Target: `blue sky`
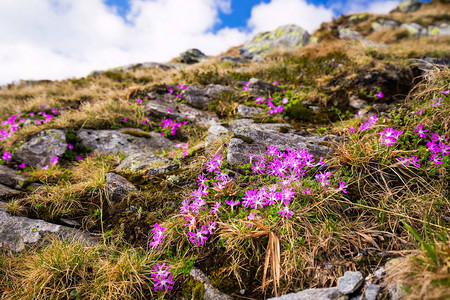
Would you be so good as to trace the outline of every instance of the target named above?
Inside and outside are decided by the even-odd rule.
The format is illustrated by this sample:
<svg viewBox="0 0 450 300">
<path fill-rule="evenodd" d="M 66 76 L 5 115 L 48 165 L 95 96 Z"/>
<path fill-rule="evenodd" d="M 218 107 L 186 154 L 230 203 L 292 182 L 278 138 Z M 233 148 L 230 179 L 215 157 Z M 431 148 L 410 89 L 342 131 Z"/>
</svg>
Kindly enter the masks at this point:
<svg viewBox="0 0 450 300">
<path fill-rule="evenodd" d="M 322 22 L 327 22 L 343 13 L 367 11 L 377 13 L 386 13 L 397 6 L 401 0 L 199 0 L 0 0 L 0 65 L 3 69 L 0 73 L 0 85 L 23 79 L 60 79 L 85 76 L 94 70 L 102 70 L 132 63 L 153 62 L 167 62 L 189 48 L 197 48 L 209 55 L 218 55 L 231 47 L 243 44 L 259 32 L 268 31 L 287 24 L 296 24 L 311 33 L 318 28 Z"/>
</svg>

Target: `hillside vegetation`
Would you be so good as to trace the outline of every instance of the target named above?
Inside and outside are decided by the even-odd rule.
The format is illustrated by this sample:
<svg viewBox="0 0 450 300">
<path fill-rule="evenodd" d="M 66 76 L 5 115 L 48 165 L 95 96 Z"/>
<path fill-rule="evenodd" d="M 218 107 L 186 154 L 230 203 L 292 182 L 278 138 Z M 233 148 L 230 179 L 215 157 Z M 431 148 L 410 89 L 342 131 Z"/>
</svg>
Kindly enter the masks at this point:
<svg viewBox="0 0 450 300">
<path fill-rule="evenodd" d="M 25 81 L 0 88 L 0 155 L 0 299 L 219 299 L 228 295 L 238 299 L 260 299 L 274 297 L 313 288 L 335 287 L 346 271 L 360 271 L 366 283 L 338 299 L 368 299 L 367 288 L 374 284 L 379 299 L 447 299 L 450 295 L 450 198 L 449 190 L 450 168 L 450 35 L 438 34 L 434 27 L 448 30 L 450 3 L 434 1 L 413 12 L 394 11 L 386 15 L 360 14 L 339 17 L 312 33 L 307 46 L 274 50 L 256 59 L 223 60 L 213 56 L 194 64 L 183 64 L 179 58 L 168 64 L 138 65 L 94 72 L 89 76 L 58 81 Z M 417 34 L 401 24 L 417 23 L 431 34 Z M 238 46 L 221 55 L 238 57 Z M 398 24 L 379 28 L 387 19 Z"/>
</svg>

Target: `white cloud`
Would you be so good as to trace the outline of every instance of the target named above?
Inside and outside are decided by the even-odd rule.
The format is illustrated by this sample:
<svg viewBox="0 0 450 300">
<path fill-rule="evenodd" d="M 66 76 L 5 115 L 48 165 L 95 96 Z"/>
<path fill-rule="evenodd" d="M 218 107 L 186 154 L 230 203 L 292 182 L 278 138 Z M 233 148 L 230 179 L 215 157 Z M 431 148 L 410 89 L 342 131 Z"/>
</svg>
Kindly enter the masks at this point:
<svg viewBox="0 0 450 300">
<path fill-rule="evenodd" d="M 306 0 L 273 0 L 269 3 L 262 3 L 252 8 L 251 15 L 248 25 L 256 32 L 268 31 L 285 24 L 296 24 L 310 32 L 312 32 L 319 27 L 322 22 L 331 21 L 333 14 L 331 9 L 328 9 L 321 5 L 317 6 L 307 3 Z"/>
<path fill-rule="evenodd" d="M 129 0 L 130 10 L 125 19 L 119 16 L 115 8 L 107 6 L 103 0 L 0 0 L 0 85 L 21 79 L 58 79 L 83 76 L 94 70 L 111 68 L 131 63 L 150 61 L 163 62 L 171 59 L 188 48 L 198 48 L 208 55 L 216 55 L 251 38 L 256 33 L 273 29 L 279 26 L 292 23 L 300 26 L 311 32 L 320 26 L 322 22 L 331 20 L 333 14 L 331 8 L 309 4 L 304 0 L 273 0 L 269 3 L 261 3 L 254 6 L 245 29 L 224 28 L 215 33 L 211 30 L 220 23 L 219 12 L 231 14 L 231 2 L 241 0 Z M 369 3 L 370 9 L 381 10 L 394 0 Z M 355 0 L 346 0 L 351 2 L 352 7 L 358 8 L 361 1 Z"/>
<path fill-rule="evenodd" d="M 216 33 L 210 32 L 218 21 L 218 12 L 231 13 L 231 0 L 154 0 L 150 1 L 136 0 L 130 2 L 131 7 L 127 22 L 120 17 L 113 8 L 106 6 L 102 0 L 0 0 L 0 85 L 19 79 L 59 79 L 77 76 L 86 76 L 91 70 L 108 68 L 135 62 L 154 61 L 167 61 L 189 48 L 197 47 L 207 54 L 214 55 L 248 39 L 248 34 L 235 29 L 225 28 Z"/>
</svg>

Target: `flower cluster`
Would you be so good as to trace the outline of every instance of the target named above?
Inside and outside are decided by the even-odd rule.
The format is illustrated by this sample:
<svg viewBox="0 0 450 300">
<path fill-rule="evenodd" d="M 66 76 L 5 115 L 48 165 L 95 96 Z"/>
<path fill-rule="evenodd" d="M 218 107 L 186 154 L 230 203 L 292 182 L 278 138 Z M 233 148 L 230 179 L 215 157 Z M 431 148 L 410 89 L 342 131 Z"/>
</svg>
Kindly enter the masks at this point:
<svg viewBox="0 0 450 300">
<path fill-rule="evenodd" d="M 154 271 L 151 275 L 155 280 L 154 286 L 154 290 L 157 291 L 163 291 L 167 293 L 169 290 L 173 288 L 174 281 L 172 279 L 172 275 L 169 271 L 170 267 L 168 266 L 166 267 L 164 262 L 162 265 L 158 264 L 155 266 L 153 266 Z"/>
<path fill-rule="evenodd" d="M 168 88 L 168 92 L 171 94 L 176 93 L 176 97 L 179 98 L 183 97 L 181 95 L 181 93 L 182 91 L 187 89 L 188 87 L 188 85 L 185 86 L 180 84 L 179 86 L 178 84 L 178 91 L 174 91 L 171 87 Z"/>
<path fill-rule="evenodd" d="M 135 104 L 140 105 L 147 101 L 149 97 L 147 94 L 144 98 L 145 99 L 137 98 L 134 100 L 128 102 L 128 104 Z"/>
<path fill-rule="evenodd" d="M 161 243 L 161 240 L 164 236 L 163 232 L 165 229 L 157 223 L 155 223 L 153 231 L 154 235 L 153 236 L 153 240 L 149 245 L 154 249 L 158 247 Z"/>
<path fill-rule="evenodd" d="M 374 115 L 370 117 L 368 121 L 363 123 L 360 127 L 359 130 L 362 131 L 369 129 L 371 126 L 376 125 L 378 119 L 376 115 Z"/>
<path fill-rule="evenodd" d="M 399 131 L 395 130 L 392 128 L 383 128 L 383 132 L 380 132 L 380 140 L 383 145 L 390 146 L 396 143 L 399 137 L 403 132 L 404 131 Z"/>
</svg>

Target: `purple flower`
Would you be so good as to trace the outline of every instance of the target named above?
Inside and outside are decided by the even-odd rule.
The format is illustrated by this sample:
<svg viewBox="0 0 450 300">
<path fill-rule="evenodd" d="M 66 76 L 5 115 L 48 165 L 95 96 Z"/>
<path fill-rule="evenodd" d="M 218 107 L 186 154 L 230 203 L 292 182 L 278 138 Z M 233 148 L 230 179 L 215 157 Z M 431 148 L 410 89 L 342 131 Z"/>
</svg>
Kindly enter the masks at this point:
<svg viewBox="0 0 450 300">
<path fill-rule="evenodd" d="M 123 120 L 121 121 L 126 122 L 127 120 L 127 118 L 123 118 Z"/>
<path fill-rule="evenodd" d="M 79 159 L 79 161 L 83 160 L 83 157 L 81 155 L 77 155 L 76 157 L 78 161 Z"/>
<path fill-rule="evenodd" d="M 424 130 L 423 127 L 424 126 L 420 124 L 413 130 L 418 133 L 417 134 L 417 135 L 422 138 L 426 138 L 428 136 L 425 132 L 429 131 L 428 129 Z"/>
<path fill-rule="evenodd" d="M 450 90 L 445 90 L 441 92 L 444 94 L 445 95 L 449 95 Z"/>
<path fill-rule="evenodd" d="M 377 117 L 378 116 L 374 115 L 373 116 L 369 118 L 368 122 L 366 122 L 361 125 L 359 130 L 362 131 L 369 129 L 371 126 L 376 124 L 377 122 Z"/>
<path fill-rule="evenodd" d="M 343 181 L 339 180 L 339 190 L 341 190 L 345 193 L 347 193 L 349 192 L 345 189 L 348 187 Z"/>
<path fill-rule="evenodd" d="M 287 97 L 284 97 L 282 100 L 282 104 L 287 104 L 289 100 Z"/>
<path fill-rule="evenodd" d="M 18 167 L 22 169 L 24 169 L 26 165 L 25 163 L 21 163 Z"/>
<path fill-rule="evenodd" d="M 435 99 L 431 100 L 434 102 L 430 105 L 433 107 L 438 107 L 442 105 L 443 103 L 443 101 L 441 97 L 437 100 Z"/>
<path fill-rule="evenodd" d="M 293 209 L 289 210 L 289 207 L 286 205 L 285 205 L 282 210 L 278 211 L 279 215 L 280 213 L 282 217 L 290 218 L 289 217 L 295 213 L 292 212 L 296 210 Z"/>
<path fill-rule="evenodd" d="M 189 239 L 192 244 L 197 244 L 197 246 L 201 246 L 202 245 L 206 242 L 208 238 L 204 235 L 207 235 L 208 233 L 208 232 L 205 228 L 203 225 L 199 231 L 198 228 L 196 233 L 189 231 L 188 230 L 188 235 L 192 236 Z"/>
<path fill-rule="evenodd" d="M 51 166 L 52 165 L 56 165 L 58 163 L 59 157 L 57 156 L 53 157 L 52 157 L 50 161 Z"/>
<path fill-rule="evenodd" d="M 381 132 L 380 135 L 381 139 L 381 143 L 384 145 L 390 146 L 397 142 L 398 136 L 404 132 L 395 130 L 392 128 L 384 128 L 383 131 L 385 132 Z"/>
<path fill-rule="evenodd" d="M 235 205 L 236 206 L 240 204 L 240 201 L 237 201 L 236 203 L 236 201 L 232 199 L 233 200 L 225 200 L 226 204 L 230 205 L 231 207 L 231 211 L 233 211 Z"/>
<path fill-rule="evenodd" d="M 221 202 L 216 202 L 214 206 L 212 206 L 210 212 L 208 213 L 213 214 L 217 214 L 215 213 L 219 212 L 219 209 L 221 205 Z"/>
<path fill-rule="evenodd" d="M 157 223 L 154 224 L 154 229 L 151 231 L 154 233 L 153 237 L 153 241 L 149 244 L 152 248 L 153 249 L 157 248 L 161 243 L 161 240 L 164 236 L 163 231 L 166 229 L 162 227 Z"/>
<path fill-rule="evenodd" d="M 12 154 L 9 152 L 4 152 L 2 156 L 2 160 L 3 159 L 9 162 L 9 160 L 10 162 L 12 158 Z"/>
<path fill-rule="evenodd" d="M 265 98 L 261 97 L 256 97 L 255 99 L 256 103 L 259 103 L 260 104 L 264 102 L 265 100 Z"/>
<path fill-rule="evenodd" d="M 375 96 L 379 98 L 379 99 L 383 98 L 383 94 L 382 91 L 379 91 Z"/>
<path fill-rule="evenodd" d="M 48 163 L 47 165 L 46 165 L 40 169 L 44 170 L 47 170 L 49 167 Z"/>
<path fill-rule="evenodd" d="M 210 222 L 208 222 L 208 226 L 207 224 L 206 229 L 210 235 L 212 235 L 216 229 L 217 225 L 218 224 L 214 221 Z"/>
<path fill-rule="evenodd" d="M 443 158 L 439 156 L 435 153 L 431 156 L 429 156 L 429 157 L 433 163 L 440 166 L 442 163 Z"/>
<path fill-rule="evenodd" d="M 331 172 L 324 172 L 326 173 L 318 172 L 320 173 L 316 174 L 316 180 L 319 181 L 319 182 L 324 189 L 325 189 L 325 186 L 329 186 L 330 182 L 328 179 L 329 176 L 331 176 Z"/>
<path fill-rule="evenodd" d="M 167 293 L 169 289 L 172 289 L 173 287 L 174 282 L 175 281 L 171 280 L 173 275 L 171 274 L 170 274 L 167 276 L 163 275 L 159 277 L 155 278 L 154 290 L 156 291 L 158 290 L 162 291 L 164 289 L 165 292 Z"/>
<path fill-rule="evenodd" d="M 253 213 L 249 213 L 248 219 L 250 220 L 254 220 L 255 218 L 255 214 Z"/>
<path fill-rule="evenodd" d="M 74 148 L 74 146 L 72 144 L 68 143 L 67 146 L 69 150 L 73 150 Z"/>
</svg>

